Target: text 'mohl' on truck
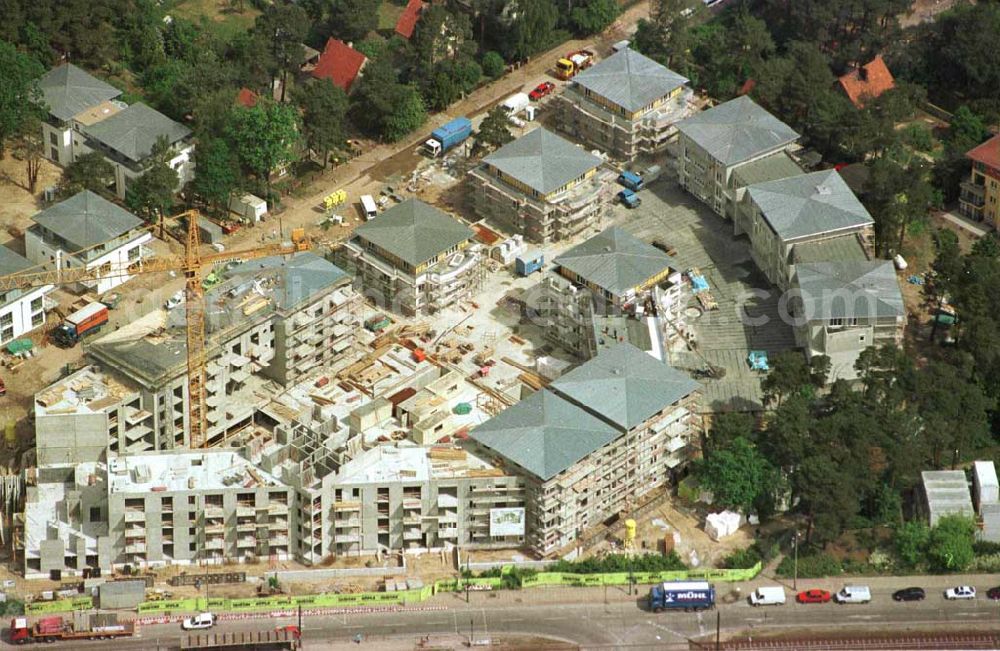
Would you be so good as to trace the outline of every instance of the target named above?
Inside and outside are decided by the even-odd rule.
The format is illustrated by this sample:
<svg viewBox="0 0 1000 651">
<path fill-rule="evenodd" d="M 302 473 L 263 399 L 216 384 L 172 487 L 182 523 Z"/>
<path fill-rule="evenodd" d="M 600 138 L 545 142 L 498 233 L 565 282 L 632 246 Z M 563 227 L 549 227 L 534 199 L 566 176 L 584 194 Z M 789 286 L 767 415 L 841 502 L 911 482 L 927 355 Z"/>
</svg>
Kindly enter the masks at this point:
<svg viewBox="0 0 1000 651">
<path fill-rule="evenodd" d="M 651 588 L 648 599 L 649 609 L 658 613 L 664 610 L 683 610 L 687 612 L 707 610 L 715 607 L 715 589 L 710 583 L 702 581 L 679 582 L 663 582 Z"/>
</svg>

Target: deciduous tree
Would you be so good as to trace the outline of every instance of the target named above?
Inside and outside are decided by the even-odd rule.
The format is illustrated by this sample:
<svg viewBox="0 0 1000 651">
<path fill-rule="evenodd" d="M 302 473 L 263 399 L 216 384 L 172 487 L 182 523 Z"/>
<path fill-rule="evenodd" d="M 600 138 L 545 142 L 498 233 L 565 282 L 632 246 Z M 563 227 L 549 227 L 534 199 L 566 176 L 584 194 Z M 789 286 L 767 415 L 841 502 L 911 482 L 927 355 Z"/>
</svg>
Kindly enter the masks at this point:
<svg viewBox="0 0 1000 651">
<path fill-rule="evenodd" d="M 235 151 L 242 166 L 266 184 L 270 196 L 271 173 L 277 168 L 295 160 L 299 138 L 298 113 L 294 107 L 277 103 L 263 98 L 253 108 L 240 107 L 233 111 L 232 118 L 227 129 L 227 135 L 231 142 L 235 144 Z"/>
<path fill-rule="evenodd" d="M 41 65 L 34 59 L 18 52 L 13 45 L 5 41 L 0 41 L 0 160 L 5 156 L 5 148 L 9 140 L 22 131 L 27 121 L 39 114 L 39 105 L 42 100 L 37 84 L 37 79 L 43 72 Z"/>
<path fill-rule="evenodd" d="M 324 168 L 328 163 L 330 151 L 343 146 L 345 137 L 343 127 L 348 107 L 347 95 L 341 88 L 324 79 L 315 80 L 296 89 L 293 95 L 293 99 L 302 111 L 302 129 L 305 140 L 310 149 L 322 158 Z"/>
<path fill-rule="evenodd" d="M 57 196 L 63 200 L 84 190 L 88 190 L 104 196 L 111 196 L 108 188 L 114 181 L 114 168 L 104 157 L 101 153 L 95 151 L 77 156 L 75 161 L 66 166 L 57 187 Z"/>
</svg>

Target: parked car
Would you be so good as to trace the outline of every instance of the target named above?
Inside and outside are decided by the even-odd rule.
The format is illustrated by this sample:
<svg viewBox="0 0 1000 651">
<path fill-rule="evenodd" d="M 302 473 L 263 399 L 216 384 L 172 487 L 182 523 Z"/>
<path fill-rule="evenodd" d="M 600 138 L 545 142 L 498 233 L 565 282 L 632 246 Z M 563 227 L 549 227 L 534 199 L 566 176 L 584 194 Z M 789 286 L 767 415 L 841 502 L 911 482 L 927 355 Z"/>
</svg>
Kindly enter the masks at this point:
<svg viewBox="0 0 1000 651">
<path fill-rule="evenodd" d="M 551 93 L 555 88 L 555 84 L 552 82 L 546 81 L 535 87 L 529 94 L 530 99 L 534 101 L 538 101 Z"/>
<path fill-rule="evenodd" d="M 277 626 L 274 630 L 278 633 L 286 632 L 292 635 L 293 638 L 297 639 L 301 639 L 301 633 L 299 627 L 295 625 L 285 625 L 281 626 Z"/>
<path fill-rule="evenodd" d="M 1000 585 L 989 589 L 986 594 L 988 599 L 995 600 L 1000 600 Z"/>
<path fill-rule="evenodd" d="M 167 310 L 171 310 L 182 305 L 184 301 L 185 294 L 184 290 L 180 290 L 166 300 L 165 307 Z"/>
<path fill-rule="evenodd" d="M 949 600 L 956 600 L 963 599 L 967 600 L 976 598 L 976 590 L 973 586 L 962 585 L 947 589 L 944 594 L 945 598 Z"/>
<path fill-rule="evenodd" d="M 826 603 L 830 601 L 832 596 L 830 592 L 822 589 L 812 589 L 800 592 L 795 596 L 798 603 Z"/>
<path fill-rule="evenodd" d="M 924 589 L 919 587 L 907 587 L 909 588 L 900 589 L 893 593 L 892 598 L 896 601 L 920 601 L 924 600 L 926 595 Z"/>
<path fill-rule="evenodd" d="M 208 629 L 215 625 L 216 621 L 216 617 L 213 613 L 205 612 L 183 620 L 182 625 L 182 629 L 189 630 Z"/>
</svg>

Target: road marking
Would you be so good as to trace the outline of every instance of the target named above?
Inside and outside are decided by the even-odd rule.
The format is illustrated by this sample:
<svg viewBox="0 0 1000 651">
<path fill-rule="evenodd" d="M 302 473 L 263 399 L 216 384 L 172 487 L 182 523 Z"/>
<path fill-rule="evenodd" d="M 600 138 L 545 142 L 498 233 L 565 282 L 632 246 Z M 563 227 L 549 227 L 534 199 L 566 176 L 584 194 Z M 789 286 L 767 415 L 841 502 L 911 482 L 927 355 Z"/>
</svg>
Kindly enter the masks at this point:
<svg viewBox="0 0 1000 651">
<path fill-rule="evenodd" d="M 680 638 L 686 640 L 687 636 L 663 625 L 655 623 L 647 619 L 647 623 L 651 626 L 655 628 L 666 632 L 672 635 Z"/>
<path fill-rule="evenodd" d="M 961 612 L 955 613 L 962 616 L 971 617 L 981 617 L 992 616 L 992 614 L 988 612 L 982 612 L 976 611 L 978 612 Z"/>
<path fill-rule="evenodd" d="M 750 623 L 762 623 L 766 621 L 765 618 L 760 617 L 762 618 L 745 618 L 745 622 L 746 621 Z"/>
<path fill-rule="evenodd" d="M 883 616 L 877 615 L 849 615 L 846 619 L 856 619 L 869 620 L 881 618 Z"/>
<path fill-rule="evenodd" d="M 703 619 L 703 615 L 700 611 L 697 614 L 697 619 L 699 627 L 699 635 L 704 636 L 706 632 L 705 624 Z"/>
</svg>

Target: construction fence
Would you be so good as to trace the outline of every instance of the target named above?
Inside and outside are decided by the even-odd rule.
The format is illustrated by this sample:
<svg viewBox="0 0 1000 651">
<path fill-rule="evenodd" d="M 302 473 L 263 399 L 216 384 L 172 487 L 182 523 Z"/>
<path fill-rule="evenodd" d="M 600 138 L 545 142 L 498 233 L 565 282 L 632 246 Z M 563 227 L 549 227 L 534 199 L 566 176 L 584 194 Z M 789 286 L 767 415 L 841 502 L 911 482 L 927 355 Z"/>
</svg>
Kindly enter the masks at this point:
<svg viewBox="0 0 1000 651">
<path fill-rule="evenodd" d="M 752 580 L 761 570 L 763 565 L 759 561 L 754 567 L 746 569 L 713 569 L 654 572 L 583 574 L 555 572 L 543 572 L 514 577 L 498 577 L 445 579 L 419 589 L 390 592 L 378 592 L 242 598 L 194 598 L 143 602 L 137 607 L 140 614 L 182 613 L 206 610 L 219 613 L 285 610 L 299 608 L 310 609 L 376 605 L 406 605 L 420 603 L 441 592 L 496 590 L 508 587 L 518 589 L 547 586 L 593 586 L 660 583 L 664 581 L 697 580 L 736 582 Z M 50 614 L 92 609 L 94 605 L 90 596 L 78 598 L 29 603 L 24 606 L 27 615 Z M 501 574 L 511 574 L 509 567 L 505 567 Z"/>
</svg>

